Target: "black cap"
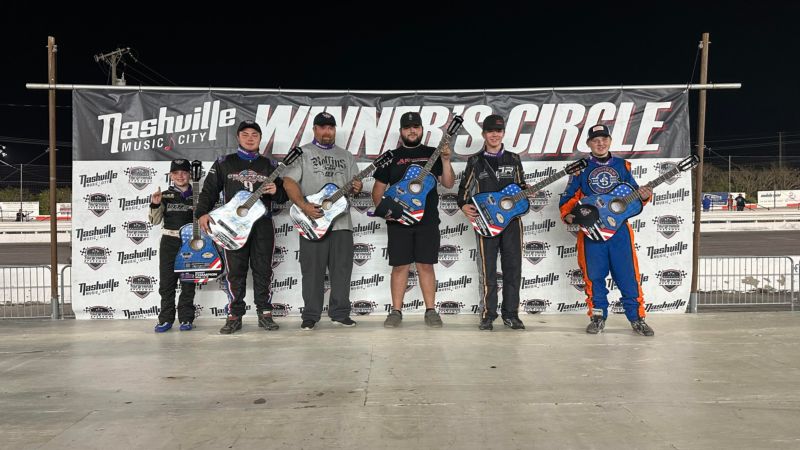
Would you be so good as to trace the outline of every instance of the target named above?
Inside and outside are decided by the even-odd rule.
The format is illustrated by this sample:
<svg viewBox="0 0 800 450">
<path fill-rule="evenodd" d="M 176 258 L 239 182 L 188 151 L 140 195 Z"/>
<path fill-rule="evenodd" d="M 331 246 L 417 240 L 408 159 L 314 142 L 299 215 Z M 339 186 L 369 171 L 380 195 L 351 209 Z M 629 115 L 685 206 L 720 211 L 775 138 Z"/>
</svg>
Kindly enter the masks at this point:
<svg viewBox="0 0 800 450">
<path fill-rule="evenodd" d="M 315 116 L 314 120 L 313 125 L 318 126 L 323 126 L 327 125 L 336 127 L 336 121 L 334 117 L 330 113 L 326 112 L 321 112 Z"/>
<path fill-rule="evenodd" d="M 420 114 L 416 112 L 406 112 L 401 116 L 400 123 L 401 128 L 405 128 L 413 125 L 420 126 L 422 125 L 422 122 Z"/>
<path fill-rule="evenodd" d="M 178 170 L 189 172 L 191 172 L 190 166 L 190 162 L 186 159 L 176 159 L 171 162 L 170 168 L 170 172 Z"/>
<path fill-rule="evenodd" d="M 505 122 L 503 117 L 499 115 L 492 114 L 487 117 L 484 121 L 482 127 L 483 131 L 498 130 L 504 130 L 505 126 Z"/>
<path fill-rule="evenodd" d="M 590 140 L 594 138 L 600 136 L 611 137 L 609 129 L 606 125 L 601 124 L 597 124 L 589 128 L 587 136 L 587 140 Z"/>
<path fill-rule="evenodd" d="M 574 216 L 572 224 L 575 224 L 587 227 L 594 225 L 599 219 L 599 210 L 594 205 L 588 204 L 578 204 L 569 212 Z"/>
<path fill-rule="evenodd" d="M 239 125 L 237 130 L 237 134 L 245 129 L 250 128 L 255 130 L 261 134 L 262 132 L 261 128 L 260 127 L 256 122 L 249 120 L 243 120 Z"/>
</svg>

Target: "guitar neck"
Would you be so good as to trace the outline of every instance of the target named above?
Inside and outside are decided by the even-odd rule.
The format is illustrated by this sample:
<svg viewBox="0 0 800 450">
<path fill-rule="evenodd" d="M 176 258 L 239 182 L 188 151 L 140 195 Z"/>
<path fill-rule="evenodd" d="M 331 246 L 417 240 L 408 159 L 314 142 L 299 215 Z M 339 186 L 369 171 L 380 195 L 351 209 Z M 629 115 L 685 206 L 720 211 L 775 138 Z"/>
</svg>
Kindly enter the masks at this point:
<svg viewBox="0 0 800 450">
<path fill-rule="evenodd" d="M 374 162 L 353 177 L 353 179 L 337 190 L 334 194 L 329 197 L 329 200 L 334 203 L 346 194 L 351 188 L 354 181 L 360 181 L 371 173 L 376 167 Z"/>
<path fill-rule="evenodd" d="M 276 180 L 284 170 L 286 166 L 281 162 L 269 176 L 265 180 L 261 185 L 260 188 L 253 192 L 243 204 L 244 208 L 250 208 L 260 199 L 263 194 L 263 189 L 267 184 L 272 183 Z"/>
<path fill-rule="evenodd" d="M 562 169 L 554 174 L 523 190 L 514 195 L 513 200 L 516 202 L 522 200 L 522 199 L 539 191 L 539 190 L 566 175 L 566 169 Z"/>
<path fill-rule="evenodd" d="M 200 239 L 200 230 L 198 220 L 195 216 L 194 209 L 198 203 L 199 195 L 199 181 L 192 181 L 193 197 L 193 208 L 192 212 L 193 220 L 193 239 L 195 240 Z"/>
<path fill-rule="evenodd" d="M 644 185 L 648 187 L 654 188 L 663 183 L 663 182 L 681 172 L 681 171 L 678 167 L 674 167 L 674 168 L 668 171 L 651 181 Z M 624 198 L 625 203 L 629 203 L 636 199 L 640 199 L 639 195 L 638 190 L 634 190 Z"/>
</svg>

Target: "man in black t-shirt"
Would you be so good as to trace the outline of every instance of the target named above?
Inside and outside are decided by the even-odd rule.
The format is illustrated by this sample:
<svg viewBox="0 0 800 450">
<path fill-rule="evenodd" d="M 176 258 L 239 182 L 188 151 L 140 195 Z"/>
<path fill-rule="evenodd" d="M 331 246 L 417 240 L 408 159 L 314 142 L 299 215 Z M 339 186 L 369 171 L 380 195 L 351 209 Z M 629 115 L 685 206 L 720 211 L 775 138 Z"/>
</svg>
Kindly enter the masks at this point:
<svg viewBox="0 0 800 450">
<path fill-rule="evenodd" d="M 411 226 L 403 225 L 387 217 L 388 250 L 389 263 L 392 267 L 391 282 L 392 308 L 384 324 L 385 327 L 391 328 L 399 326 L 402 320 L 402 306 L 408 278 L 410 264 L 415 263 L 421 290 L 426 307 L 425 322 L 430 327 L 442 327 L 441 318 L 434 308 L 436 288 L 434 266 L 438 262 L 439 240 L 438 192 L 435 186 L 427 195 L 424 213 L 421 221 Z M 390 165 L 378 169 L 374 174 L 375 181 L 372 193 L 374 203 L 378 206 L 387 187 L 401 180 L 407 168 L 412 164 L 424 166 L 436 148 L 420 145 L 424 134 L 420 115 L 415 112 L 409 112 L 402 115 L 400 122 L 402 146 L 393 151 L 394 156 Z M 439 160 L 432 167 L 431 172 L 444 187 L 449 188 L 454 187 L 455 175 L 450 161 L 451 151 L 447 145 L 441 153 Z"/>
</svg>

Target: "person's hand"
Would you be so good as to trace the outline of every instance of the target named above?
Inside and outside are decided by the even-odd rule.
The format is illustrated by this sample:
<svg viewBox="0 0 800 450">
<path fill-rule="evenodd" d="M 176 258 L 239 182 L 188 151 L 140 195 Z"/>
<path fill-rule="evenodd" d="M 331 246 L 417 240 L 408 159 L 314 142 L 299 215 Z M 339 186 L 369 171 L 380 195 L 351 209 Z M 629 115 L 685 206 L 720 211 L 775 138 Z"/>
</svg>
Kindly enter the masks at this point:
<svg viewBox="0 0 800 450">
<path fill-rule="evenodd" d="M 653 191 L 652 187 L 648 186 L 642 186 L 638 188 L 638 193 L 642 201 L 645 201 L 651 197 Z"/>
<path fill-rule="evenodd" d="M 471 204 L 465 204 L 461 209 L 464 214 L 470 219 L 474 219 L 479 215 L 475 206 Z"/>
<path fill-rule="evenodd" d="M 303 213 L 308 217 L 312 219 L 317 219 L 323 217 L 324 215 L 320 207 L 320 205 L 308 202 L 304 202 L 300 207 Z"/>
<path fill-rule="evenodd" d="M 211 231 L 209 226 L 209 222 L 215 224 L 215 222 L 211 217 L 209 214 L 205 214 L 198 219 L 198 224 L 203 231 L 207 234 L 211 234 Z"/>
<path fill-rule="evenodd" d="M 355 194 L 356 194 L 360 193 L 363 187 L 363 186 L 362 182 L 357 180 L 353 180 L 351 184 L 351 192 Z"/>
<path fill-rule="evenodd" d="M 571 214 L 569 214 L 564 217 L 564 222 L 568 224 L 572 224 L 575 217 L 575 215 Z"/>
<path fill-rule="evenodd" d="M 277 189 L 275 183 L 267 183 L 261 187 L 264 194 L 266 194 L 271 195 L 276 193 Z"/>
<path fill-rule="evenodd" d="M 151 203 L 157 205 L 161 203 L 162 195 L 162 193 L 159 186 L 157 191 L 151 195 Z"/>
<path fill-rule="evenodd" d="M 452 149 L 451 149 L 449 141 L 446 141 L 443 146 L 441 151 L 440 156 L 443 161 L 450 161 L 452 153 Z"/>
</svg>

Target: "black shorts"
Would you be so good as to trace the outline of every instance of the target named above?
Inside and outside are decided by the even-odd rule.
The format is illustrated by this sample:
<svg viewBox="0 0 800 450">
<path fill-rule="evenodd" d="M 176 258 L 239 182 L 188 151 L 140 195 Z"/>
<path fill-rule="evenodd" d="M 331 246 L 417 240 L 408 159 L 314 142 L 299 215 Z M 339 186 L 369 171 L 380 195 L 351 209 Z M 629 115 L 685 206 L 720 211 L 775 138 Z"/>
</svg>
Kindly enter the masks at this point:
<svg viewBox="0 0 800 450">
<path fill-rule="evenodd" d="M 389 266 L 401 266 L 416 262 L 426 264 L 437 264 L 440 240 L 440 233 L 438 224 L 419 224 L 412 226 L 408 226 L 397 224 L 387 225 Z"/>
</svg>

